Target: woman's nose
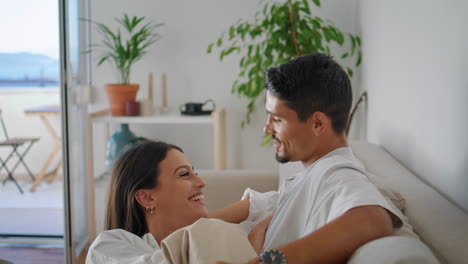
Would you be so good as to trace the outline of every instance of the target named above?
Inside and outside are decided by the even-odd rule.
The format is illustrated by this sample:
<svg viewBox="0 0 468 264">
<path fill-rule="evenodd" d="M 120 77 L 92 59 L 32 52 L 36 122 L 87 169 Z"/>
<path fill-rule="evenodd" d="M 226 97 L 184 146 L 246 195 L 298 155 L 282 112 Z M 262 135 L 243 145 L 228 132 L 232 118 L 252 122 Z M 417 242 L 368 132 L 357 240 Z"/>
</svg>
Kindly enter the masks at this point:
<svg viewBox="0 0 468 264">
<path fill-rule="evenodd" d="M 196 187 L 201 188 L 205 187 L 206 185 L 206 184 L 202 178 L 197 175 L 199 174 L 195 174 L 195 183 Z"/>
</svg>

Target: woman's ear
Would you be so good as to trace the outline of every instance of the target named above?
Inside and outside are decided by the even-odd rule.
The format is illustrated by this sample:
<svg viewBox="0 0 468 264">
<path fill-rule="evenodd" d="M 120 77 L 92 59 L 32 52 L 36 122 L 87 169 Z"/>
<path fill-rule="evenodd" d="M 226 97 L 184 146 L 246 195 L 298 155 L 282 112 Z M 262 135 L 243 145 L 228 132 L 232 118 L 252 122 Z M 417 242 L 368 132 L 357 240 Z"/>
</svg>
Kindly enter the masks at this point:
<svg viewBox="0 0 468 264">
<path fill-rule="evenodd" d="M 154 208 L 156 203 L 156 200 L 154 195 L 154 191 L 150 189 L 139 189 L 135 194 L 135 200 L 144 208 Z"/>
</svg>

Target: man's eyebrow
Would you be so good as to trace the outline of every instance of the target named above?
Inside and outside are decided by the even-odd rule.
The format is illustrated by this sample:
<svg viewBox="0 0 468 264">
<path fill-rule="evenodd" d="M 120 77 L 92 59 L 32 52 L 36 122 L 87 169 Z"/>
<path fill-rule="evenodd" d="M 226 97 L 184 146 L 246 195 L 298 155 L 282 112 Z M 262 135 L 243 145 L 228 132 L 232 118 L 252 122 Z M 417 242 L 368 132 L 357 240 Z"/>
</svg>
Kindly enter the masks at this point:
<svg viewBox="0 0 468 264">
<path fill-rule="evenodd" d="M 188 169 L 192 168 L 193 169 L 195 168 L 193 166 L 191 167 L 187 165 L 182 165 L 178 167 L 174 170 L 174 175 L 179 169 L 183 168 Z"/>
<path fill-rule="evenodd" d="M 278 116 L 279 115 L 268 110 L 266 110 L 267 114 Z"/>
</svg>

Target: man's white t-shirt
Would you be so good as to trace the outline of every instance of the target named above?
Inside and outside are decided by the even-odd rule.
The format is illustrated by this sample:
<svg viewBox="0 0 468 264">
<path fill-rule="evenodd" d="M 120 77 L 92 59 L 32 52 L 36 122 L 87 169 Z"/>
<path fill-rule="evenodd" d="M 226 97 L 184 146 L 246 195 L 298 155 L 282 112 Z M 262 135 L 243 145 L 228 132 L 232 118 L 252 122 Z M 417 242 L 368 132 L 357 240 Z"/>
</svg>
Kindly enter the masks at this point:
<svg viewBox="0 0 468 264">
<path fill-rule="evenodd" d="M 353 208 L 366 205 L 377 205 L 389 210 L 395 228 L 400 227 L 404 218 L 400 210 L 393 205 L 389 198 L 384 197 L 371 180 L 372 175 L 366 171 L 363 164 L 353 155 L 350 147 L 341 147 L 327 154 L 297 174 L 286 178 L 278 192 L 259 193 L 250 189 L 246 190 L 244 197 L 250 196 L 250 208 L 249 217 L 242 224 L 248 230 L 261 220 L 273 212 L 274 214 L 267 231 L 265 239 L 264 250 L 274 249 L 303 237 L 311 233 L 342 215 Z"/>
</svg>

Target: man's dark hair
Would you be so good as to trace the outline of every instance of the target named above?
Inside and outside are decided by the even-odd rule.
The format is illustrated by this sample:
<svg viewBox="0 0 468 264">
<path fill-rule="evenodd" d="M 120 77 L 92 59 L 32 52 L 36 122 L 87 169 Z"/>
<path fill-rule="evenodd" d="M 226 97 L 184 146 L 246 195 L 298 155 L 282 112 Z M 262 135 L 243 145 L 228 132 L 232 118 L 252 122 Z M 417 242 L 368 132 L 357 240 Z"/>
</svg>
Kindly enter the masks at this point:
<svg viewBox="0 0 468 264">
<path fill-rule="evenodd" d="M 337 133 L 345 131 L 352 102 L 352 91 L 350 81 L 346 73 L 331 57 L 321 53 L 314 53 L 312 54 L 298 57 L 286 63 L 267 69 L 265 74 L 266 88 L 273 96 L 277 97 L 285 102 L 287 106 L 296 112 L 300 121 L 306 121 L 313 113 L 318 111 L 322 112 L 331 118 L 333 130 Z"/>
</svg>

